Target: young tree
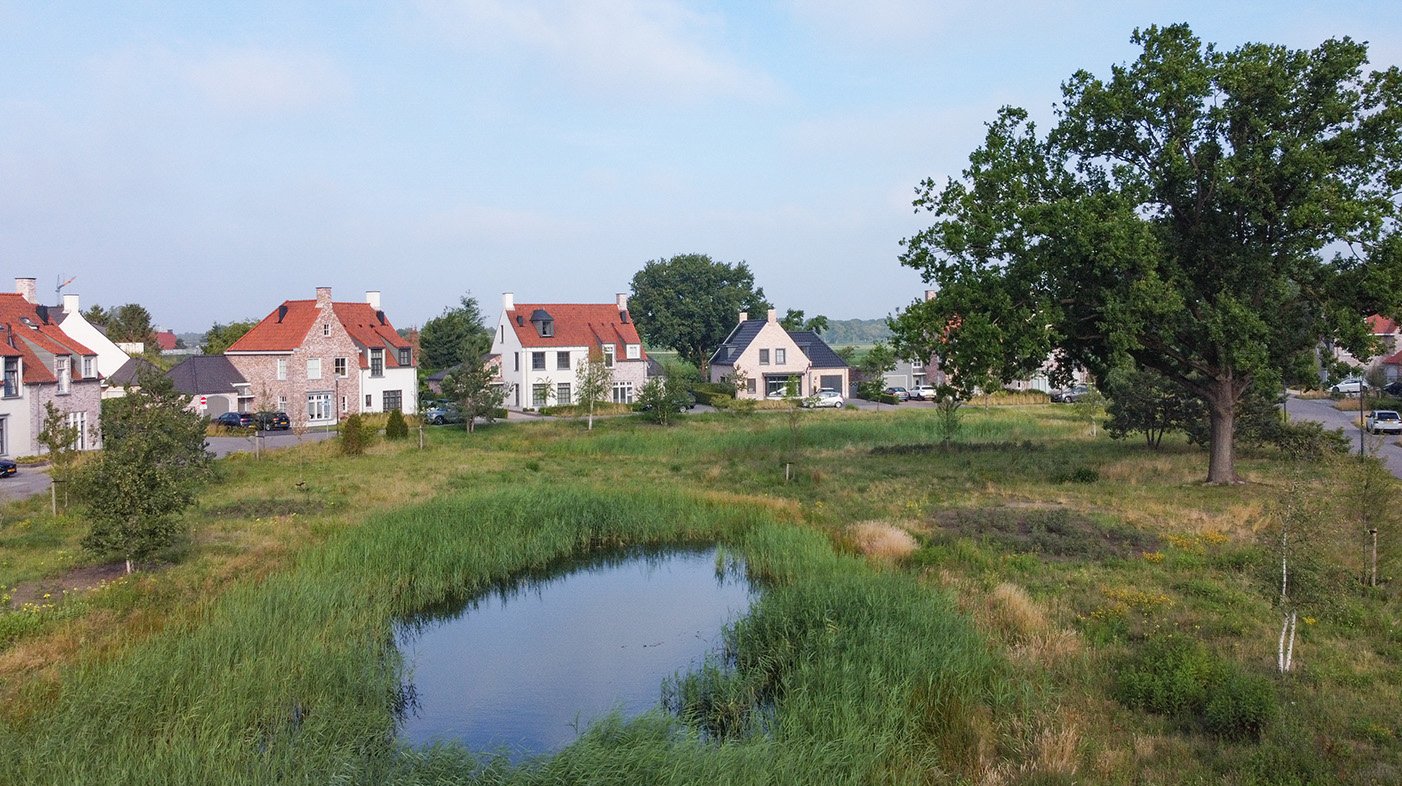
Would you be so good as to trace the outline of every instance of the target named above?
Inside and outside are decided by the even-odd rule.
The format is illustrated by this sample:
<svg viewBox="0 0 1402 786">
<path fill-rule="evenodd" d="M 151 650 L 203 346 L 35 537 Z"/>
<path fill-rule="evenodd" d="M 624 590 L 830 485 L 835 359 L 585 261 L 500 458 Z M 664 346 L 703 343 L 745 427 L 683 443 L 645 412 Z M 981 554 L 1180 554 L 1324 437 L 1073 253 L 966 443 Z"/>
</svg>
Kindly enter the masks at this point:
<svg viewBox="0 0 1402 786">
<path fill-rule="evenodd" d="M 1201 403 L 1178 386 L 1155 371 L 1131 368 L 1117 368 L 1107 376 L 1106 383 L 1108 423 L 1107 430 L 1113 439 L 1123 439 L 1133 433 L 1142 433 L 1149 448 L 1158 449 L 1166 432 L 1186 431 L 1204 415 Z"/>
<path fill-rule="evenodd" d="M 495 383 L 496 371 L 489 365 L 479 361 L 464 363 L 459 370 L 445 377 L 442 386 L 445 395 L 457 403 L 463 416 L 465 429 L 472 433 L 475 429 L 475 421 L 480 418 L 490 423 L 504 403 L 505 391 L 501 385 Z"/>
<path fill-rule="evenodd" d="M 484 317 L 477 300 L 467 293 L 460 298 L 458 306 L 445 308 L 441 315 L 425 322 L 420 332 L 420 367 L 426 370 L 438 370 L 452 368 L 464 363 L 476 363 L 491 347 L 491 331 L 483 325 Z"/>
<path fill-rule="evenodd" d="M 199 487 L 213 475 L 212 455 L 205 450 L 204 420 L 184 407 L 189 399 L 175 390 L 169 378 L 159 372 L 142 374 L 139 388 L 130 390 L 126 396 L 105 402 L 103 416 L 103 451 L 75 473 L 74 486 L 87 508 L 92 527 L 82 545 L 97 554 L 122 556 L 129 574 L 134 560 L 144 559 L 172 544 L 185 533 L 179 514 L 192 503 Z"/>
<path fill-rule="evenodd" d="M 637 399 L 645 416 L 652 421 L 661 425 L 667 425 L 673 418 L 687 403 L 688 390 L 683 374 L 674 367 L 668 366 L 665 375 L 649 379 L 640 392 Z"/>
<path fill-rule="evenodd" d="M 858 388 L 859 395 L 864 399 L 878 402 L 885 392 L 885 374 L 895 367 L 897 361 L 894 350 L 884 342 L 877 342 L 867 353 L 857 365 L 861 378 Z"/>
<path fill-rule="evenodd" d="M 685 254 L 649 262 L 633 277 L 629 311 L 643 336 L 651 346 L 673 348 L 685 360 L 698 368 L 704 366 L 710 355 L 732 330 L 741 310 L 760 317 L 770 306 L 761 288 L 755 287 L 753 274 L 744 261 L 733 265 L 715 261 L 705 254 Z"/>
<path fill-rule="evenodd" d="M 596 404 L 604 402 L 610 393 L 613 379 L 613 370 L 606 365 L 602 353 L 592 349 L 587 358 L 581 359 L 576 367 L 577 404 L 587 411 L 587 430 L 592 430 L 593 419 Z"/>
<path fill-rule="evenodd" d="M 50 458 L 50 475 L 54 484 L 65 483 L 71 480 L 72 465 L 77 456 L 76 444 L 81 435 L 80 427 L 69 422 L 67 413 L 60 410 L 51 402 L 45 402 L 45 411 L 40 430 L 35 439 L 46 451 Z M 52 492 L 53 513 L 57 514 L 58 504 L 57 490 L 53 487 Z"/>
<path fill-rule="evenodd" d="M 971 368 L 1012 380 L 1040 365 L 1053 347 L 1061 351 L 1060 378 L 1078 364 L 1100 377 L 1126 362 L 1159 372 L 1204 402 L 1211 420 L 1210 483 L 1236 482 L 1233 442 L 1235 406 L 1256 378 L 1282 371 L 1326 335 L 1352 350 L 1365 344 L 1363 313 L 1402 313 L 1402 242 L 1396 234 L 1398 173 L 1402 163 L 1402 71 L 1365 73 L 1367 46 L 1348 40 L 1329 40 L 1310 52 L 1252 43 L 1227 52 L 1201 43 L 1185 25 L 1136 31 L 1132 39 L 1144 52 L 1103 81 L 1082 70 L 1065 83 L 1057 125 L 1043 138 L 1022 109 L 1002 109 L 960 181 L 921 183 L 915 205 L 940 217 L 932 227 L 904 241 L 902 262 L 939 287 L 939 297 L 911 308 L 924 331 L 940 338 L 961 374 Z M 1324 261 L 1326 247 L 1346 243 L 1351 253 Z"/>
</svg>

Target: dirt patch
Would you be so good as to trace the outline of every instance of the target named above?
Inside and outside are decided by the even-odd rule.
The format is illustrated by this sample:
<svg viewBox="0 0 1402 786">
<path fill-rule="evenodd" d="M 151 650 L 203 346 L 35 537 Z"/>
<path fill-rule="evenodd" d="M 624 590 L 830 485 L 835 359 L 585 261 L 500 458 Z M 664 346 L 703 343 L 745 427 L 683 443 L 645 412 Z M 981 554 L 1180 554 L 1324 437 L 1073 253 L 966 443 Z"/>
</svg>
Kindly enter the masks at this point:
<svg viewBox="0 0 1402 786">
<path fill-rule="evenodd" d="M 10 608 L 19 608 L 28 603 L 39 604 L 55 602 L 66 593 L 79 592 L 92 589 L 105 582 L 109 582 L 125 575 L 125 566 L 122 561 L 108 564 L 82 567 L 73 569 L 58 575 L 19 583 L 10 593 Z"/>
<path fill-rule="evenodd" d="M 1126 526 L 1112 526 L 1101 523 L 1081 513 L 1059 508 L 994 507 L 978 509 L 942 511 L 931 518 L 938 532 L 948 538 L 966 537 L 993 544 L 1015 552 L 1032 553 L 1061 558 L 1098 559 L 1133 556 L 1146 551 L 1156 551 L 1160 545 L 1154 536 Z"/>
</svg>

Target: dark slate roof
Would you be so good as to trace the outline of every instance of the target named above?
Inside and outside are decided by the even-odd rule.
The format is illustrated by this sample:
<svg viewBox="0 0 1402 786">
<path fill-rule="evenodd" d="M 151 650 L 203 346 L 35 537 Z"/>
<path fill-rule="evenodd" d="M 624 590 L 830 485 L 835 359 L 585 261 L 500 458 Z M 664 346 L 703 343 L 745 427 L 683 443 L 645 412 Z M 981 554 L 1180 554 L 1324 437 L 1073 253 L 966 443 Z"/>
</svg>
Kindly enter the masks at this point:
<svg viewBox="0 0 1402 786">
<path fill-rule="evenodd" d="M 736 327 L 709 360 L 709 365 L 733 365 L 733 360 L 740 356 L 758 334 L 767 321 L 763 319 L 756 319 L 738 323 Z"/>
<path fill-rule="evenodd" d="M 247 383 L 228 358 L 222 355 L 195 355 L 188 358 L 172 368 L 167 373 L 177 390 L 188 395 L 217 394 L 235 392 L 235 385 L 243 385 Z"/>
<path fill-rule="evenodd" d="M 834 351 L 813 331 L 788 331 L 790 336 L 808 358 L 815 368 L 846 368 L 850 365 L 845 361 Z"/>
<path fill-rule="evenodd" d="M 735 358 L 739 357 L 755 338 L 767 322 L 762 318 L 739 323 L 710 359 L 710 365 L 732 365 Z M 813 367 L 819 369 L 846 368 L 850 366 L 838 355 L 813 331 L 785 331 L 809 360 Z"/>
<path fill-rule="evenodd" d="M 160 369 L 149 361 L 139 357 L 131 357 L 112 374 L 105 379 L 108 384 L 115 387 L 123 387 L 138 386 L 140 376 L 154 372 L 159 373 Z"/>
<path fill-rule="evenodd" d="M 663 366 L 650 355 L 646 359 L 646 376 L 650 378 L 664 376 L 666 371 Z"/>
</svg>

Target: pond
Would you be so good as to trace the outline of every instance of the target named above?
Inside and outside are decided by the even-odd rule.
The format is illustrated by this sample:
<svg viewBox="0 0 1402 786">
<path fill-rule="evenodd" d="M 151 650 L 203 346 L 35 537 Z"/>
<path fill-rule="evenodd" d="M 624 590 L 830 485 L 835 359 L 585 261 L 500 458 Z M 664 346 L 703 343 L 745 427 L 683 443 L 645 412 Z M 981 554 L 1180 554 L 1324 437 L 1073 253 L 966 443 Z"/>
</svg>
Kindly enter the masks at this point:
<svg viewBox="0 0 1402 786">
<path fill-rule="evenodd" d="M 707 654 L 721 651 L 723 627 L 745 614 L 755 594 L 741 567 L 712 548 L 618 554 L 572 563 L 549 575 L 518 581 L 512 586 L 449 608 L 434 609 L 396 625 L 396 639 L 405 662 L 408 703 L 400 722 L 399 739 L 413 746 L 456 741 L 473 750 L 504 752 L 513 760 L 556 751 L 573 741 L 593 720 L 617 709 L 630 718 L 659 705 L 663 680 L 699 667 Z"/>
</svg>

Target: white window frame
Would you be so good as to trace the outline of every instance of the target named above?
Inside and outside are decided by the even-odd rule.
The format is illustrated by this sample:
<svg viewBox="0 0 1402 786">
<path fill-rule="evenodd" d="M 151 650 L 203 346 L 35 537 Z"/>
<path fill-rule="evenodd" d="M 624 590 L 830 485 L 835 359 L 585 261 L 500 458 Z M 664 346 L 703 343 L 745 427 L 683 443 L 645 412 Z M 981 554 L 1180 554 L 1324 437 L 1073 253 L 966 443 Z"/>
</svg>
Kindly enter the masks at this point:
<svg viewBox="0 0 1402 786">
<path fill-rule="evenodd" d="M 613 403 L 622 404 L 632 404 L 634 394 L 632 381 L 619 381 L 612 384 L 612 399 Z"/>
<path fill-rule="evenodd" d="M 307 417 L 309 422 L 320 422 L 334 419 L 334 415 L 331 409 L 332 401 L 332 393 L 328 391 L 314 391 L 308 393 L 306 398 L 307 404 Z"/>
<path fill-rule="evenodd" d="M 626 344 L 626 358 L 630 360 L 635 360 L 640 359 L 641 355 L 640 344 Z"/>
<path fill-rule="evenodd" d="M 559 382 L 556 386 L 556 404 L 560 406 L 566 406 L 570 405 L 572 401 L 571 394 L 571 384 L 567 382 Z"/>
<path fill-rule="evenodd" d="M 71 447 L 76 450 L 82 451 L 87 449 L 86 411 L 73 411 L 66 414 L 65 424 L 70 427 L 75 427 L 77 435 Z"/>
<path fill-rule="evenodd" d="M 616 348 L 614 344 L 602 344 L 602 351 L 605 368 L 614 368 L 615 360 L 615 350 Z"/>
<path fill-rule="evenodd" d="M 308 380 L 320 380 L 322 377 L 322 358 L 308 358 L 306 361 L 306 375 Z"/>
<path fill-rule="evenodd" d="M 283 381 L 287 380 L 287 369 L 288 363 L 286 358 L 278 358 L 276 361 L 276 379 L 279 381 Z"/>
<path fill-rule="evenodd" d="M 371 377 L 382 377 L 384 374 L 384 350 L 381 348 L 371 348 L 369 351 L 369 357 L 370 373 Z"/>
<path fill-rule="evenodd" d="M 83 378 L 87 379 L 95 377 L 95 358 L 91 356 L 84 356 L 82 363 L 82 374 Z"/>
<path fill-rule="evenodd" d="M 279 395 L 277 401 L 278 411 L 282 412 L 286 412 L 287 408 L 287 397 L 284 395 Z"/>
<path fill-rule="evenodd" d="M 57 394 L 61 395 L 65 395 L 70 392 L 71 380 L 71 360 L 69 356 L 55 356 L 55 374 L 57 381 Z"/>
<path fill-rule="evenodd" d="M 774 348 L 774 365 L 786 365 L 786 348 Z"/>
<path fill-rule="evenodd" d="M 556 351 L 556 371 L 567 371 L 571 369 L 570 351 Z"/>
</svg>

